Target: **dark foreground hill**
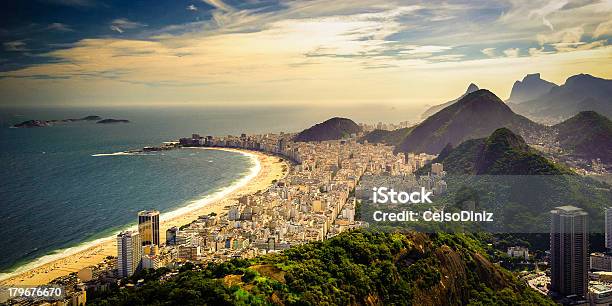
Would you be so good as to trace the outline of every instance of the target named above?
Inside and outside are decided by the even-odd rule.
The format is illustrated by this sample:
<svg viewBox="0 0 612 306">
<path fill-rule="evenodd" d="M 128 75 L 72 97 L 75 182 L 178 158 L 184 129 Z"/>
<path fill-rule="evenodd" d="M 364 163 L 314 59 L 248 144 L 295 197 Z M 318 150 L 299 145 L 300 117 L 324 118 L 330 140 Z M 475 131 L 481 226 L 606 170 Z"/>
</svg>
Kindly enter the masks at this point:
<svg viewBox="0 0 612 306">
<path fill-rule="evenodd" d="M 505 128 L 496 129 L 488 138 L 473 139 L 463 142 L 455 148 L 448 147 L 432 162 L 443 163 L 446 171 L 450 174 L 455 175 L 551 175 L 573 174 L 570 170 L 560 165 L 554 163 L 539 154 L 528 146 L 522 137 Z"/>
<path fill-rule="evenodd" d="M 562 149 L 568 154 L 574 155 L 588 160 L 595 159 L 599 159 L 606 163 L 612 163 L 612 122 L 608 118 L 593 111 L 584 111 L 565 121 L 554 126 L 557 131 L 557 140 Z"/>
<path fill-rule="evenodd" d="M 317 141 L 337 140 L 348 137 L 352 134 L 355 134 L 361 132 L 361 127 L 351 120 L 346 118 L 335 117 L 323 122 L 315 125 L 297 134 L 294 140 L 298 142 Z"/>
<path fill-rule="evenodd" d="M 467 95 L 457 102 L 431 116 L 415 127 L 406 138 L 402 141 L 397 150 L 403 152 L 408 152 L 437 154 L 448 144 L 455 146 L 467 140 L 485 137 L 489 136 L 496 129 L 506 127 L 517 133 L 528 135 L 532 131 L 540 129 L 539 125 L 522 116 L 516 114 L 502 101 L 490 91 L 481 89 Z"/>
<path fill-rule="evenodd" d="M 570 205 L 582 208 L 589 213 L 589 227 L 592 232 L 603 232 L 603 212 L 612 200 L 612 190 L 609 185 L 578 175 L 564 166 L 549 160 L 527 145 L 523 139 L 508 129 L 500 128 L 486 138 L 468 140 L 453 148 L 448 147 L 431 163 L 442 163 L 447 174 L 446 180 L 450 196 L 448 200 L 453 201 L 453 194 L 462 188 L 469 188 L 477 197 L 481 208 L 494 211 L 499 217 L 495 226 L 502 225 L 501 231 L 511 233 L 547 233 L 549 229 L 546 222 L 550 217 L 550 210 L 557 206 Z M 422 175 L 430 172 L 431 166 L 429 164 L 417 171 Z"/>
<path fill-rule="evenodd" d="M 327 241 L 310 243 L 292 248 L 276 255 L 270 255 L 248 260 L 234 260 L 220 264 L 210 264 L 204 268 L 186 267 L 177 275 L 162 283 L 156 280 L 165 270 L 139 275 L 133 279 L 145 278 L 145 283 L 139 288 L 114 290 L 87 301 L 89 305 L 430 305 L 455 305 L 466 304 L 491 305 L 495 304 L 512 305 L 552 305 L 552 301 L 536 292 L 510 273 L 489 261 L 485 247 L 476 240 L 465 234 L 451 235 L 447 234 L 389 233 L 359 231 L 346 232 Z"/>
</svg>

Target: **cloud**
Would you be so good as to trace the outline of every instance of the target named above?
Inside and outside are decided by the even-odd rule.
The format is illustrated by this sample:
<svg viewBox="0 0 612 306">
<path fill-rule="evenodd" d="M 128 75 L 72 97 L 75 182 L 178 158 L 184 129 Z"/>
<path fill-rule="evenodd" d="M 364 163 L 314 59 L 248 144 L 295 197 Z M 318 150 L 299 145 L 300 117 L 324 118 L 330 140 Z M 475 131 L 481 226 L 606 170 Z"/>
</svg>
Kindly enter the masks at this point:
<svg viewBox="0 0 612 306">
<path fill-rule="evenodd" d="M 3 43 L 4 48 L 6 51 L 17 52 L 27 51 L 30 50 L 26 47 L 26 43 L 25 42 L 21 40 L 16 40 L 18 41 L 11 41 Z"/>
<path fill-rule="evenodd" d="M 528 49 L 528 52 L 530 56 L 540 56 L 553 53 L 555 52 L 549 51 L 545 51 L 544 47 L 538 48 L 533 48 L 533 47 Z"/>
<path fill-rule="evenodd" d="M 195 5 L 191 4 L 185 8 L 190 11 L 198 11 L 198 9 Z"/>
<path fill-rule="evenodd" d="M 412 47 L 408 50 L 404 50 L 399 53 L 406 54 L 419 54 L 423 53 L 428 54 L 442 52 L 452 49 L 452 47 L 446 46 L 425 45 L 423 46 L 416 46 Z"/>
<path fill-rule="evenodd" d="M 598 38 L 604 36 L 608 36 L 612 35 L 612 20 L 611 20 L 604 22 L 600 23 L 594 31 L 593 36 L 594 38 Z"/>
<path fill-rule="evenodd" d="M 11 71 L 0 72 L 0 91 L 12 93 L 3 100 L 26 100 L 28 92 L 36 92 L 39 100 L 40 96 L 73 99 L 74 103 L 111 101 L 146 104 L 153 100 L 165 103 L 181 100 L 209 103 L 220 101 L 277 101 L 269 103 L 290 103 L 294 100 L 315 101 L 368 99 L 374 101 L 402 100 L 417 103 L 446 101 L 463 89 L 440 86 L 441 82 L 452 84 L 475 82 L 502 94 L 515 79 L 535 69 L 552 76 L 551 81 L 562 81 L 569 75 L 582 72 L 608 77 L 610 47 L 605 39 L 594 41 L 583 31 L 591 32 L 606 20 L 600 2 L 544 14 L 557 31 L 550 31 L 537 13 L 528 18 L 529 12 L 543 7 L 547 2 L 537 1 L 509 7 L 506 2 L 488 1 L 485 10 L 474 9 L 477 5 L 470 2 L 450 7 L 438 3 L 422 2 L 417 5 L 404 6 L 387 0 L 363 0 L 358 6 L 351 2 L 321 0 L 284 2 L 281 6 L 245 9 L 249 5 L 231 6 L 223 2 L 201 0 L 213 6 L 212 19 L 140 31 L 137 39 L 118 39 L 118 35 L 87 38 L 39 56 L 47 62 L 33 64 Z M 119 33 L 144 30 L 145 24 L 122 18 L 105 25 Z M 454 16 L 453 20 L 430 22 L 433 16 Z M 204 4 L 197 1 L 198 7 L 203 11 Z M 507 13 L 500 18 L 501 9 Z M 185 12 L 183 4 L 177 8 Z M 16 45 L 14 49 L 27 47 Z"/>
<path fill-rule="evenodd" d="M 133 29 L 146 26 L 146 24 L 141 23 L 128 20 L 128 19 L 123 18 L 119 18 L 112 21 L 110 25 L 110 29 L 119 33 L 124 33 L 126 29 Z"/>
<path fill-rule="evenodd" d="M 202 1 L 212 6 L 217 9 L 225 12 L 229 12 L 234 11 L 233 7 L 220 0 L 204 0 Z"/>
<path fill-rule="evenodd" d="M 545 5 L 539 8 L 530 11 L 528 16 L 531 18 L 533 16 L 537 16 L 541 18 L 543 24 L 552 30 L 554 30 L 554 26 L 552 24 L 547 18 L 547 16 L 559 10 L 568 4 L 567 0 L 552 0 Z"/>
<path fill-rule="evenodd" d="M 433 56 L 426 58 L 426 60 L 431 61 L 459 61 L 465 58 L 465 55 L 461 54 L 444 54 L 446 55 L 441 55 Z"/>
<path fill-rule="evenodd" d="M 564 42 L 552 44 L 555 49 L 560 52 L 569 52 L 581 50 L 585 50 L 596 49 L 601 47 L 606 46 L 606 40 L 601 40 L 595 41 L 589 43 L 583 42 L 574 42 L 562 43 Z"/>
<path fill-rule="evenodd" d="M 503 53 L 508 57 L 518 57 L 520 52 L 520 49 L 518 48 L 510 48 L 503 51 Z"/>
<path fill-rule="evenodd" d="M 547 34 L 539 34 L 536 36 L 538 41 L 541 45 L 547 44 L 566 43 L 564 44 L 571 43 L 580 43 L 583 33 L 584 35 L 584 30 L 582 26 L 576 26 L 578 27 L 567 28 L 553 33 Z"/>
<path fill-rule="evenodd" d="M 65 24 L 61 23 L 52 23 L 45 29 L 51 30 L 63 32 L 73 32 L 74 30 L 69 26 Z"/>
<path fill-rule="evenodd" d="M 482 53 L 489 57 L 495 57 L 496 55 L 495 48 L 485 48 L 481 50 Z"/>
</svg>

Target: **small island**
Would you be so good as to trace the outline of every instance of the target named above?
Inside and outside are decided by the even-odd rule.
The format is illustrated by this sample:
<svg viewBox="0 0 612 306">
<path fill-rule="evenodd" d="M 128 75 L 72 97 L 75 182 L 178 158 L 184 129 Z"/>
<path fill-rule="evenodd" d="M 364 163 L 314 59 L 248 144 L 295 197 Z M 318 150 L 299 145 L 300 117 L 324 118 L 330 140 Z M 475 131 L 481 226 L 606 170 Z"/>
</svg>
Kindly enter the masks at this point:
<svg viewBox="0 0 612 306">
<path fill-rule="evenodd" d="M 42 127 L 46 127 L 51 125 L 49 121 L 41 120 L 28 120 L 15 125 L 12 127 L 19 128 L 23 128 Z"/>
<path fill-rule="evenodd" d="M 104 124 L 121 123 L 127 123 L 131 122 L 129 120 L 121 119 L 104 119 L 96 122 L 99 124 Z"/>
<path fill-rule="evenodd" d="M 102 117 L 95 115 L 91 115 L 81 118 L 56 119 L 50 120 L 29 120 L 16 124 L 11 127 L 16 128 L 25 128 L 46 127 L 51 126 L 56 124 L 77 122 L 84 121 L 95 121 L 102 124 L 115 123 L 129 123 L 129 120 L 121 119 L 103 119 Z"/>
</svg>

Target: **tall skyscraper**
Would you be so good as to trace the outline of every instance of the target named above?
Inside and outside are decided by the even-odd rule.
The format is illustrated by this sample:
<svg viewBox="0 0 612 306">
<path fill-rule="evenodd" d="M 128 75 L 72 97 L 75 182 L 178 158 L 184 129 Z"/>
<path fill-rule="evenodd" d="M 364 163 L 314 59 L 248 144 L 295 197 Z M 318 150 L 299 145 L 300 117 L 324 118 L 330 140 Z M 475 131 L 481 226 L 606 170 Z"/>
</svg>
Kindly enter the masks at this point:
<svg viewBox="0 0 612 306">
<path fill-rule="evenodd" d="M 561 297 L 565 297 L 573 295 L 580 297 L 586 297 L 588 284 L 588 239 L 587 220 L 588 214 L 582 209 L 572 206 L 562 206 L 554 208 L 551 212 L 550 248 L 551 256 L 550 260 L 551 270 L 551 290 L 556 293 Z"/>
<path fill-rule="evenodd" d="M 146 211 L 147 210 L 138 212 L 139 223 L 138 227 L 138 231 L 140 234 L 143 246 L 153 244 L 160 246 L 159 223 L 159 217 L 160 213 L 156 210 Z"/>
<path fill-rule="evenodd" d="M 127 277 L 133 275 L 139 268 L 142 256 L 142 247 L 139 233 L 128 231 L 120 233 L 117 237 L 118 269 L 118 275 L 121 277 Z"/>
<path fill-rule="evenodd" d="M 612 207 L 610 207 L 605 209 L 605 215 L 604 213 L 605 219 L 605 246 L 608 250 L 608 252 L 612 252 Z"/>
</svg>

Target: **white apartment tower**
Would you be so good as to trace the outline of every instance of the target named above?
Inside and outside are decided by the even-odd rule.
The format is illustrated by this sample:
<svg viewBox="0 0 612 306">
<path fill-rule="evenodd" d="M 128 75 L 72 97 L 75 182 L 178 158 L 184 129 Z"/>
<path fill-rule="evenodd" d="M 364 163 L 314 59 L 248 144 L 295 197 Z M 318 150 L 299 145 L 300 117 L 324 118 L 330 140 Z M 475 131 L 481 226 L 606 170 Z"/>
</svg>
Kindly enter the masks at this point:
<svg viewBox="0 0 612 306">
<path fill-rule="evenodd" d="M 117 239 L 118 267 L 118 275 L 121 277 L 128 277 L 134 274 L 134 272 L 138 270 L 141 262 L 142 254 L 142 244 L 140 236 L 138 232 L 129 231 L 125 231 L 118 234 Z"/>
</svg>

